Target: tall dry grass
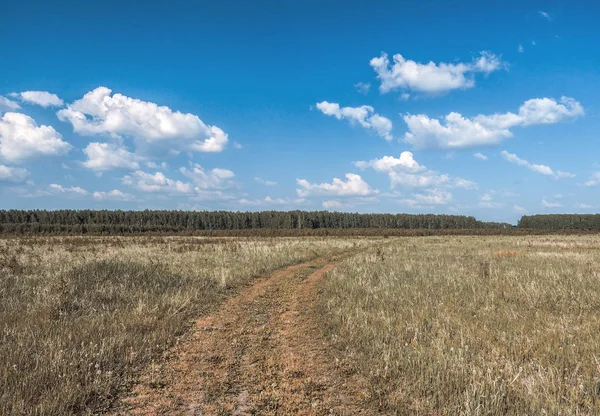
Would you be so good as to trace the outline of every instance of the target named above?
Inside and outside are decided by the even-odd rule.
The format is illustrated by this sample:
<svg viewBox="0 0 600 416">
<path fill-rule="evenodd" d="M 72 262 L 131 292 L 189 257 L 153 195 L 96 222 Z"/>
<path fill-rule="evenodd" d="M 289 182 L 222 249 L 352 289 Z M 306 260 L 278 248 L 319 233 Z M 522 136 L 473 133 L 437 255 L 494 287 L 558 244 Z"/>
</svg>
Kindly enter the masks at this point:
<svg viewBox="0 0 600 416">
<path fill-rule="evenodd" d="M 322 284 L 320 302 L 323 327 L 335 346 L 340 360 L 369 379 L 371 406 L 377 406 L 382 414 L 423 415 L 600 415 L 600 239 L 596 237 L 561 237 L 456 237 L 397 240 L 387 248 L 372 250 L 346 261 L 334 269 Z"/>
<path fill-rule="evenodd" d="M 370 244 L 368 239 L 281 238 L 275 239 L 231 239 L 136 237 L 40 237 L 0 239 L 0 414 L 52 415 L 89 414 L 106 409 L 119 393 L 134 381 L 138 370 L 158 358 L 185 329 L 191 319 L 214 307 L 224 298 L 256 276 L 284 266 L 342 250 Z"/>
</svg>

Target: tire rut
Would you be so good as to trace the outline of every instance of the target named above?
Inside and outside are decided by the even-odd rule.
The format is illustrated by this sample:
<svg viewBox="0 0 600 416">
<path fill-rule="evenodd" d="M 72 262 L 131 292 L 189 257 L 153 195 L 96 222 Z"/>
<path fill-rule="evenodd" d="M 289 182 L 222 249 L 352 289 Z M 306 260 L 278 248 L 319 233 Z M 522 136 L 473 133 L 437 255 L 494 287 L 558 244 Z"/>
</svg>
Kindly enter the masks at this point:
<svg viewBox="0 0 600 416">
<path fill-rule="evenodd" d="M 238 295 L 226 301 L 216 312 L 197 321 L 184 341 L 172 349 L 168 360 L 144 374 L 130 396 L 122 399 L 114 414 L 119 415 L 318 415 L 334 414 L 341 415 L 373 414 L 366 408 L 366 382 L 355 375 L 345 373 L 335 362 L 328 345 L 311 315 L 317 283 L 338 262 L 353 255 L 354 251 L 327 258 L 322 258 L 276 271 L 267 277 L 261 279 Z"/>
</svg>

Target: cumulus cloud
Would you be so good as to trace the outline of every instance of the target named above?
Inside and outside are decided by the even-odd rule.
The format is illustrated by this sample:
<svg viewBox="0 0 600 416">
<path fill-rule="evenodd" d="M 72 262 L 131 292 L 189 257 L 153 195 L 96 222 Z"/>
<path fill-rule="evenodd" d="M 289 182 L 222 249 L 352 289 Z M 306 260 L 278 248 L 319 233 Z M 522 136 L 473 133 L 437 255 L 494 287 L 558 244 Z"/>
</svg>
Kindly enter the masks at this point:
<svg viewBox="0 0 600 416">
<path fill-rule="evenodd" d="M 589 178 L 583 185 L 583 186 L 590 187 L 596 186 L 600 184 L 600 172 L 594 172 Z"/>
<path fill-rule="evenodd" d="M 29 171 L 21 168 L 11 167 L 0 164 L 0 182 L 7 182 L 20 183 L 24 182 L 28 179 L 29 175 Z"/>
<path fill-rule="evenodd" d="M 364 95 L 367 95 L 370 89 L 371 85 L 370 83 L 357 82 L 359 83 L 355 84 L 354 85 L 354 86 L 357 91 L 358 92 Z"/>
<path fill-rule="evenodd" d="M 500 202 L 494 201 L 492 196 L 491 193 L 487 193 L 483 195 L 482 195 L 478 204 L 479 207 L 492 209 L 496 209 L 503 208 L 505 204 Z"/>
<path fill-rule="evenodd" d="M 552 202 L 545 200 L 547 199 L 542 199 L 542 206 L 548 208 L 555 208 L 562 207 L 562 204 L 561 204 L 557 202 Z"/>
<path fill-rule="evenodd" d="M 8 111 L 17 110 L 21 108 L 19 104 L 18 103 L 7 98 L 2 96 L 0 96 L 0 112 Z"/>
<path fill-rule="evenodd" d="M 524 52 L 524 48 L 522 44 L 519 44 L 518 47 L 518 49 L 517 49 L 519 53 L 523 53 Z"/>
<path fill-rule="evenodd" d="M 117 93 L 111 95 L 112 91 L 105 87 L 99 87 L 84 95 L 84 97 L 68 105 L 66 109 L 60 110 L 57 114 L 60 120 L 71 122 L 74 132 L 83 135 L 109 135 L 113 137 L 131 137 L 135 139 L 137 144 L 141 146 L 147 146 L 168 145 L 169 149 L 175 151 L 184 150 L 194 152 L 219 152 L 223 150 L 228 141 L 228 135 L 216 126 L 207 126 L 197 115 L 172 110 L 166 106 L 160 106 L 154 103 L 133 98 Z"/>
<path fill-rule="evenodd" d="M 403 151 L 398 159 L 392 156 L 385 156 L 380 159 L 376 159 L 369 161 L 360 161 L 354 162 L 355 166 L 361 169 L 371 168 L 380 173 L 385 173 L 389 176 L 392 187 L 411 187 L 415 188 L 438 187 L 444 186 L 468 189 L 472 189 L 476 187 L 476 183 L 460 178 L 453 178 L 445 174 L 440 174 L 421 165 L 414 158 L 412 152 L 408 151 Z"/>
<path fill-rule="evenodd" d="M 131 201 L 135 199 L 133 195 L 123 192 L 117 189 L 107 192 L 103 192 L 97 191 L 92 194 L 93 198 L 97 200 L 102 200 L 125 201 Z"/>
<path fill-rule="evenodd" d="M 28 159 L 40 156 L 56 156 L 66 154 L 72 147 L 70 144 L 62 140 L 62 136 L 53 127 L 44 125 L 38 126 L 34 119 L 21 113 L 7 112 L 0 120 L 0 159 L 15 163 L 20 163 Z"/>
<path fill-rule="evenodd" d="M 306 201 L 302 198 L 295 199 L 285 198 L 272 198 L 269 196 L 267 196 L 263 199 L 240 199 L 238 202 L 243 205 L 249 206 L 272 205 L 299 205 L 304 203 Z"/>
<path fill-rule="evenodd" d="M 478 152 L 473 155 L 473 156 L 479 159 L 484 160 L 488 160 L 488 157 L 481 153 Z"/>
<path fill-rule="evenodd" d="M 189 183 L 185 183 L 181 181 L 168 178 L 161 172 L 157 172 L 153 174 L 148 173 L 138 170 L 129 175 L 124 176 L 122 179 L 122 183 L 124 184 L 145 192 L 149 192 L 175 194 L 190 194 L 193 190 L 193 186 Z"/>
<path fill-rule="evenodd" d="M 162 162 L 159 164 L 155 162 L 151 161 L 147 161 L 146 164 L 147 167 L 153 169 L 157 169 L 161 168 L 164 170 L 168 169 L 168 165 L 166 162 Z"/>
<path fill-rule="evenodd" d="M 312 184 L 303 179 L 297 179 L 297 185 L 300 187 L 297 189 L 297 193 L 300 197 L 317 196 L 321 195 L 342 196 L 367 196 L 379 193 L 379 191 L 373 189 L 357 174 L 348 173 L 345 175 L 346 181 L 338 178 L 334 178 L 332 183 Z"/>
<path fill-rule="evenodd" d="M 415 207 L 421 207 L 437 205 L 445 205 L 451 202 L 453 195 L 449 192 L 444 190 L 438 189 L 428 189 L 422 193 L 418 193 L 412 194 L 412 198 L 408 198 L 400 200 L 401 203 Z"/>
<path fill-rule="evenodd" d="M 277 183 L 273 181 L 266 180 L 260 177 L 254 177 L 254 181 L 260 184 L 267 186 L 275 186 Z"/>
<path fill-rule="evenodd" d="M 334 200 L 327 200 L 322 202 L 322 207 L 327 210 L 330 210 L 341 209 L 345 206 L 340 201 Z"/>
<path fill-rule="evenodd" d="M 186 177 L 191 180 L 195 187 L 202 190 L 211 189 L 219 189 L 235 185 L 231 180 L 235 175 L 232 171 L 225 169 L 215 168 L 209 171 L 207 171 L 198 164 L 194 164 L 190 169 L 184 167 L 180 168 L 180 172 Z"/>
<path fill-rule="evenodd" d="M 74 195 L 85 196 L 89 195 L 89 192 L 84 189 L 80 187 L 63 187 L 62 185 L 56 184 L 53 184 L 49 185 L 48 189 L 51 193 L 58 194 L 69 194 Z"/>
<path fill-rule="evenodd" d="M 352 123 L 357 123 L 367 129 L 372 129 L 380 136 L 389 141 L 393 139 L 391 134 L 392 126 L 392 122 L 387 118 L 375 113 L 373 107 L 364 105 L 359 107 L 342 107 L 337 103 L 330 103 L 324 100 L 323 102 L 317 103 L 316 106 L 323 114 L 336 117 L 338 120 L 345 119 L 349 120 Z"/>
<path fill-rule="evenodd" d="M 514 205 L 513 208 L 514 212 L 520 214 L 524 214 L 528 212 L 528 210 L 527 209 L 523 207 L 518 205 Z"/>
<path fill-rule="evenodd" d="M 543 175 L 550 176 L 556 179 L 573 178 L 576 176 L 572 173 L 560 171 L 554 171 L 549 167 L 545 165 L 533 164 L 525 160 L 520 158 L 515 154 L 510 153 L 506 151 L 502 151 L 501 154 L 503 158 L 511 163 L 526 167 L 532 171 Z"/>
<path fill-rule="evenodd" d="M 484 115 L 479 115 L 473 118 L 467 118 L 456 112 L 452 112 L 445 116 L 442 120 L 429 117 L 423 114 L 414 115 L 408 114 L 403 117 L 409 130 L 404 137 L 406 142 L 420 149 L 453 149 L 492 145 L 498 144 L 504 140 L 513 136 L 509 129 L 518 126 L 522 127 L 539 124 L 553 124 L 583 115 L 584 111 L 583 107 L 578 101 L 568 97 L 563 97 L 558 101 L 548 98 L 531 99 L 523 103 L 517 114 L 510 112 L 502 114 Z"/>
<path fill-rule="evenodd" d="M 141 158 L 123 147 L 115 144 L 92 142 L 83 151 L 89 159 L 83 163 L 83 166 L 89 169 L 97 171 L 107 171 L 117 169 L 121 169 L 136 170 L 140 168 L 139 162 Z"/>
<path fill-rule="evenodd" d="M 12 97 L 17 98 L 24 102 L 41 106 L 45 108 L 53 106 L 54 107 L 61 107 L 64 105 L 64 101 L 55 94 L 50 93 L 46 91 L 27 91 L 19 93 L 14 93 L 10 94 Z"/>
<path fill-rule="evenodd" d="M 378 57 L 371 59 L 370 64 L 375 71 L 380 82 L 380 91 L 384 93 L 400 89 L 426 93 L 441 93 L 456 89 L 465 89 L 475 87 L 475 73 L 487 74 L 501 69 L 504 65 L 498 56 L 483 50 L 478 57 L 467 63 L 435 63 L 431 61 L 425 64 L 406 59 L 400 54 L 394 54 L 393 59 L 393 64 L 391 64 L 387 54 L 383 53 Z"/>
</svg>

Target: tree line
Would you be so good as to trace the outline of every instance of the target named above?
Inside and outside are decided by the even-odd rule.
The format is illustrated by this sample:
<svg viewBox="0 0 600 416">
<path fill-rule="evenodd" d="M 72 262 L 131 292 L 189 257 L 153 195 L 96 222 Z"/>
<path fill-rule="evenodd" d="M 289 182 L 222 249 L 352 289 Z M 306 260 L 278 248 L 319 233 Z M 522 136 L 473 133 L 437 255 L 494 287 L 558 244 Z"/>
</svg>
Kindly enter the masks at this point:
<svg viewBox="0 0 600 416">
<path fill-rule="evenodd" d="M 542 215 L 529 215 L 521 217 L 518 223 L 518 228 L 534 229 L 541 230 L 571 230 L 592 231 L 596 231 L 600 230 L 600 214 L 546 214 Z"/>
<path fill-rule="evenodd" d="M 75 210 L 0 210 L 0 234 L 106 234 L 175 233 L 191 233 L 195 232 L 269 229 L 274 230 L 360 229 L 415 229 L 432 230 L 503 229 L 511 228 L 510 224 L 487 222 L 482 222 L 471 216 L 423 214 L 365 214 L 322 211 L 270 211 L 256 212 L 147 210 L 143 211 Z"/>
</svg>

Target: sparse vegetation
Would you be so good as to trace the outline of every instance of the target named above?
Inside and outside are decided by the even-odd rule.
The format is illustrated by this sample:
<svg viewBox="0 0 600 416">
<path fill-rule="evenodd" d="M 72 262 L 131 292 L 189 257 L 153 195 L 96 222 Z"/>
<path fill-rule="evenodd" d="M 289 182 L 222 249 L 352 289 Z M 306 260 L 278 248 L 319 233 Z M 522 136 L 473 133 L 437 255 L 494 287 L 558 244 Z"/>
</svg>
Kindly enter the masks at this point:
<svg viewBox="0 0 600 416">
<path fill-rule="evenodd" d="M 254 277 L 286 265 L 369 244 L 367 239 L 308 238 L 246 239 L 135 237 L 36 237 L 0 239 L 0 399 L 0 414 L 54 415 L 86 414 L 107 408 L 121 390 L 131 385 L 140 369 L 158 358 L 185 329 L 192 317 L 200 316 Z"/>
<path fill-rule="evenodd" d="M 600 240 L 597 236 L 581 237 L 442 237 L 397 239 L 387 247 L 374 249 L 348 260 L 335 268 L 321 285 L 320 308 L 322 325 L 343 363 L 369 379 L 371 404 L 384 414 L 465 415 L 598 415 L 600 411 Z"/>
</svg>

